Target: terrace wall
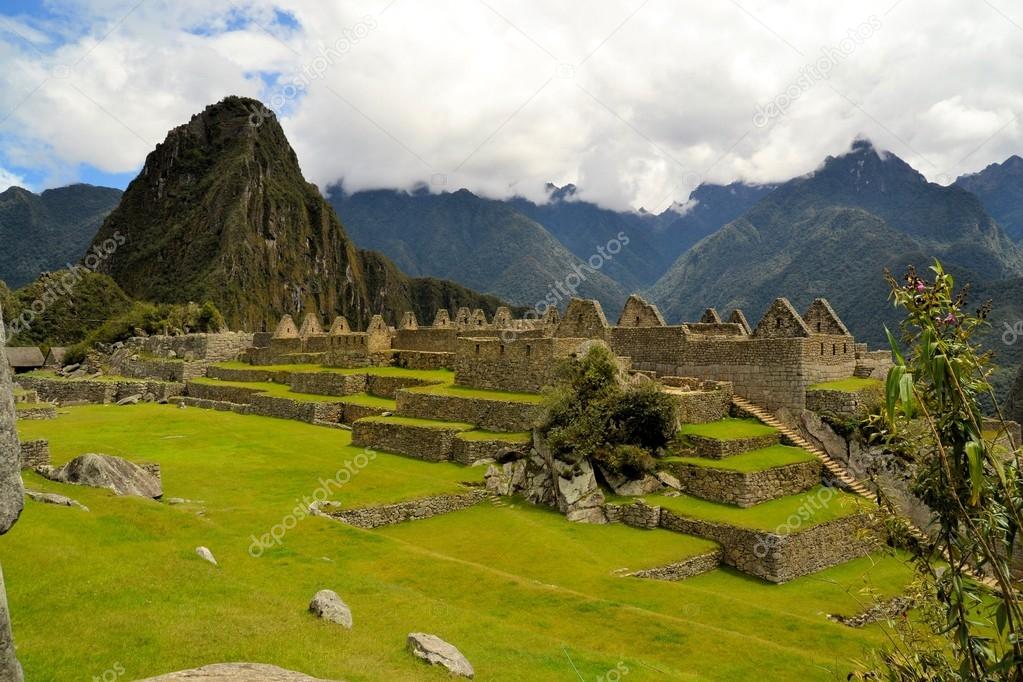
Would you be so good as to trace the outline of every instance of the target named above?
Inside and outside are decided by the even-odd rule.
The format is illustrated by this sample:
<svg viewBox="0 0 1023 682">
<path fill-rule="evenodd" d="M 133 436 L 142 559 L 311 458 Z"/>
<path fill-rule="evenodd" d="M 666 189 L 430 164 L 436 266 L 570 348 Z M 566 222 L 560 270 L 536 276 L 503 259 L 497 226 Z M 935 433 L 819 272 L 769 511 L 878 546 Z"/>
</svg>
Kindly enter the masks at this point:
<svg viewBox="0 0 1023 682">
<path fill-rule="evenodd" d="M 664 462 L 660 467 L 676 477 L 682 485 L 682 490 L 690 495 L 717 502 L 731 504 L 745 508 L 773 499 L 802 492 L 820 483 L 821 477 L 821 464 L 815 460 L 768 469 L 763 471 L 746 473 L 679 462 Z"/>
<path fill-rule="evenodd" d="M 181 383 L 149 380 L 112 380 L 64 379 L 41 377 L 32 377 L 21 375 L 18 379 L 18 383 L 25 388 L 36 391 L 41 399 L 47 402 L 70 403 L 112 403 L 130 396 L 152 394 L 157 401 L 184 394 L 185 385 Z"/>
<path fill-rule="evenodd" d="M 517 432 L 530 430 L 540 414 L 540 406 L 534 403 L 530 403 L 441 395 L 415 391 L 401 391 L 397 393 L 396 413 L 405 416 L 439 420 L 471 423 L 484 430 L 503 432 Z"/>
</svg>

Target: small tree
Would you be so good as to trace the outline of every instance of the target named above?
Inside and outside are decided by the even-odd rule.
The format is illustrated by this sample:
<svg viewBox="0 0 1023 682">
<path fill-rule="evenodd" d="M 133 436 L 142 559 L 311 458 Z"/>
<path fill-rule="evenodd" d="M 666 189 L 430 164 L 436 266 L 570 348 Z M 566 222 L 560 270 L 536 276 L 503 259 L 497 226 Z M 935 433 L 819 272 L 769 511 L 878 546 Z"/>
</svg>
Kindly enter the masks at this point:
<svg viewBox="0 0 1023 682">
<path fill-rule="evenodd" d="M 1023 680 L 1023 619 L 1018 592 L 1021 583 L 1013 579 L 1009 566 L 1023 518 L 1020 478 L 1020 451 L 997 444 L 986 429 L 981 404 L 986 400 L 996 405 L 989 380 L 991 361 L 972 339 L 984 322 L 990 307 L 986 304 L 973 314 L 966 311 L 966 290 L 956 292 L 953 278 L 936 262 L 931 282 L 910 269 L 901 283 L 888 274 L 892 300 L 907 313 L 901 328 L 905 354 L 892 334 L 888 333 L 895 363 L 887 378 L 884 407 L 872 425 L 898 451 L 912 454 L 917 469 L 911 491 L 934 512 L 927 539 L 915 538 L 893 512 L 888 518 L 888 530 L 900 533 L 918 573 L 917 597 L 923 600 L 921 619 L 933 629 L 930 637 L 904 621 L 893 634 L 891 646 L 875 657 L 873 670 L 855 674 L 861 679 L 918 680 Z"/>
<path fill-rule="evenodd" d="M 547 437 L 553 452 L 561 461 L 574 462 L 590 456 L 612 471 L 636 478 L 653 470 L 654 462 L 653 456 L 666 446 L 677 428 L 677 410 L 675 401 L 651 381 L 636 384 L 631 382 L 618 365 L 615 356 L 605 344 L 593 344 L 582 357 L 570 359 L 562 366 L 556 386 L 546 393 L 544 415 L 540 427 Z"/>
</svg>

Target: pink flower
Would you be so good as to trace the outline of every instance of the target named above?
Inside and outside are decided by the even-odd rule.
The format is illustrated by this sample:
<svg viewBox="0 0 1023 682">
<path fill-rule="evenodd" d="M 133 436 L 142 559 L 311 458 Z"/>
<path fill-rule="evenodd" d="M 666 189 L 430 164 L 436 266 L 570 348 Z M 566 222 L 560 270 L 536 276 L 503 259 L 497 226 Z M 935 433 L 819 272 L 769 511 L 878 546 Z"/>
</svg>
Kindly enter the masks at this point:
<svg viewBox="0 0 1023 682">
<path fill-rule="evenodd" d="M 957 317 L 950 311 L 944 318 L 943 322 L 947 324 L 954 325 L 957 323 Z"/>
<path fill-rule="evenodd" d="M 925 283 L 921 280 L 917 280 L 915 287 L 916 291 L 921 292 L 923 292 L 926 288 L 926 287 Z"/>
</svg>

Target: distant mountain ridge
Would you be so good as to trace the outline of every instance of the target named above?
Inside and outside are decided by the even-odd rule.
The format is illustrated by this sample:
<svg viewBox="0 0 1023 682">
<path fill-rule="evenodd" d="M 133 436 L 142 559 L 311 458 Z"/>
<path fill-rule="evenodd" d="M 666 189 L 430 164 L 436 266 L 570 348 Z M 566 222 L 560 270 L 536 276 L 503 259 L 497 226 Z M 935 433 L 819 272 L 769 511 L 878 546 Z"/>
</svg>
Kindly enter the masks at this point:
<svg viewBox="0 0 1023 682">
<path fill-rule="evenodd" d="M 1023 241 L 1023 158 L 1017 155 L 1013 155 L 1003 162 L 990 165 L 978 173 L 964 175 L 957 178 L 954 185 L 971 192 L 977 196 L 991 215 L 1005 230 L 1010 237 L 1018 242 Z"/>
<path fill-rule="evenodd" d="M 393 324 L 406 309 L 430 318 L 438 307 L 479 306 L 492 313 L 501 302 L 453 283 L 424 278 L 410 279 L 382 254 L 358 250 L 317 188 L 304 180 L 296 156 L 275 117 L 262 118 L 259 125 L 251 124 L 252 111 L 267 111 L 258 101 L 229 96 L 171 131 L 148 157 L 139 176 L 129 184 L 117 209 L 105 220 L 93 243 L 99 245 L 120 232 L 125 241 L 100 266 L 131 296 L 156 302 L 213 301 L 233 328 L 254 330 L 271 329 L 282 314 L 316 310 L 324 319 L 344 314 L 354 326 L 365 326 L 374 313 L 384 314 Z"/>
<path fill-rule="evenodd" d="M 591 272 L 581 258 L 571 253 L 541 225 L 503 202 L 480 197 L 464 189 L 451 193 L 435 194 L 394 190 L 373 190 L 347 194 L 339 186 L 328 188 L 327 197 L 354 240 L 365 247 L 380 251 L 392 259 L 406 272 L 455 280 L 474 289 L 491 293 L 519 305 L 532 306 L 543 301 L 567 279 L 572 282 L 583 273 L 575 293 L 584 297 L 597 299 L 612 309 L 623 305 L 629 292 L 606 274 L 605 266 Z"/>
<path fill-rule="evenodd" d="M 101 223 L 117 204 L 122 194 L 120 190 L 83 184 L 45 190 L 38 194 L 19 187 L 11 187 L 0 194 L 0 269 L 0 278 L 12 288 L 18 288 L 36 279 L 41 272 L 57 270 L 81 259 Z"/>
<path fill-rule="evenodd" d="M 965 281 L 984 282 L 1013 278 L 1023 274 L 1023 253 L 986 212 L 977 197 L 963 189 L 932 184 L 902 160 L 860 139 L 847 154 L 829 158 L 815 172 L 780 185 L 739 218 L 684 253 L 648 293 L 670 320 L 695 319 L 708 305 L 723 310 L 742 307 L 751 318 L 757 318 L 775 296 L 786 295 L 800 308 L 817 296 L 828 297 L 853 332 L 867 341 L 883 342 L 882 322 L 895 322 L 882 277 L 885 267 L 897 272 L 909 264 L 925 267 L 938 257 Z"/>
</svg>

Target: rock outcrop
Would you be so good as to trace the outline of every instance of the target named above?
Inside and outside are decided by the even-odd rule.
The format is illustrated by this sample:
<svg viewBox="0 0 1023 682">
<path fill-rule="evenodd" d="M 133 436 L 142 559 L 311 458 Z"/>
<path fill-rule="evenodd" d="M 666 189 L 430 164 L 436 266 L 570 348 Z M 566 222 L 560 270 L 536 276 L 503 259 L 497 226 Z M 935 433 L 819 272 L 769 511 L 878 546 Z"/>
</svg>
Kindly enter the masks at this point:
<svg viewBox="0 0 1023 682">
<path fill-rule="evenodd" d="M 406 310 L 414 310 L 420 318 L 438 308 L 465 305 L 495 310 L 501 302 L 448 281 L 407 277 L 380 253 L 358 250 L 317 188 L 304 179 L 298 160 L 275 115 L 257 100 L 233 96 L 211 105 L 175 129 L 148 155 L 141 173 L 128 187 L 116 209 L 107 217 L 93 241 L 94 248 L 115 241 L 120 244 L 98 265 L 132 297 L 158 302 L 213 301 L 232 329 L 270 330 L 282 314 L 310 309 L 344 316 L 360 329 L 378 312 L 393 322 Z"/>
<path fill-rule="evenodd" d="M 23 486 L 20 474 L 20 446 L 15 424 L 16 419 L 11 378 L 7 362 L 0 360 L 0 535 L 6 533 L 17 520 L 20 515 L 24 502 Z M 2 570 L 0 566 L 0 680 L 19 682 L 23 681 L 23 673 L 16 658 Z M 6 344 L 6 337 L 2 310 L 0 310 L 0 350 Z"/>
<path fill-rule="evenodd" d="M 171 673 L 138 681 L 141 682 L 332 682 L 319 678 L 314 678 L 304 674 L 283 669 L 276 666 L 252 663 L 224 663 L 204 666 L 200 668 Z"/>
<path fill-rule="evenodd" d="M 53 493 L 48 493 L 30 490 L 25 490 L 25 497 L 37 502 L 59 506 L 73 507 L 77 507 L 85 511 L 89 511 L 88 507 L 71 498 L 61 495 Z"/>
<path fill-rule="evenodd" d="M 337 593 L 331 590 L 320 590 L 314 596 L 309 605 L 309 611 L 321 619 L 340 625 L 345 628 L 352 629 L 353 621 L 351 610 L 341 599 Z"/>
<path fill-rule="evenodd" d="M 163 495 L 161 479 L 141 466 L 118 457 L 100 454 L 88 453 L 75 458 L 61 467 L 39 467 L 39 473 L 53 481 L 64 483 L 109 489 L 118 495 L 128 495 L 152 498 L 159 498 Z"/>
<path fill-rule="evenodd" d="M 422 633 L 409 633 L 407 642 L 410 652 L 415 656 L 433 665 L 440 665 L 447 669 L 452 675 L 470 678 L 474 678 L 474 669 L 467 659 L 457 648 L 434 635 Z"/>
</svg>

